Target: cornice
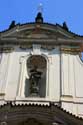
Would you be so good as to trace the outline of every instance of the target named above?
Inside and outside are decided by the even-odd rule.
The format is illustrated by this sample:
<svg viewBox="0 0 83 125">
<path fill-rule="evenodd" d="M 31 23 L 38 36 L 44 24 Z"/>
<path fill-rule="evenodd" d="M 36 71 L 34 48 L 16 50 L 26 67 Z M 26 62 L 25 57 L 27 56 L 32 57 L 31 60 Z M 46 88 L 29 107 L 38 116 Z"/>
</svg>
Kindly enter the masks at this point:
<svg viewBox="0 0 83 125">
<path fill-rule="evenodd" d="M 53 122 L 57 120 L 56 118 L 58 118 L 58 122 L 61 121 L 61 123 L 64 123 L 76 125 L 80 124 L 78 125 L 83 125 L 83 119 L 65 110 L 59 106 L 54 104 L 54 103 L 49 102 L 49 105 L 43 105 L 39 104 L 41 105 L 37 104 L 39 105 L 35 104 L 16 104 L 16 102 L 6 102 L 8 103 L 1 106 L 0 105 L 0 110 L 1 114 L 0 112 L 1 118 L 0 116 L 0 121 L 2 121 L 5 114 L 6 114 L 8 118 L 7 121 L 12 120 L 12 121 L 16 119 L 16 116 L 18 116 L 18 118 L 22 118 L 23 117 L 19 117 L 23 115 L 22 114 L 28 118 L 28 115 L 31 116 L 33 110 L 33 114 L 36 115 L 40 114 L 42 117 L 42 121 L 45 117 L 45 121 L 47 118 L 47 122 L 49 119 L 49 122 Z M 20 112 L 20 116 L 19 115 Z"/>
<path fill-rule="evenodd" d="M 54 29 L 54 31 L 56 27 L 63 31 L 68 33 L 69 34 L 70 34 L 75 37 L 83 38 L 83 36 L 77 34 L 70 31 L 71 30 L 66 31 L 63 27 L 64 26 L 60 26 L 62 25 L 55 23 L 57 24 L 52 24 L 47 22 L 39 23 L 31 22 L 27 22 L 29 23 L 19 24 L 15 25 L 15 27 L 11 29 L 7 29 L 3 31 L 0 32 L 0 34 L 3 34 L 11 32 L 14 30 L 16 30 L 28 28 L 32 27 L 39 24 L 40 25 L 46 27 L 50 29 Z"/>
<path fill-rule="evenodd" d="M 65 45 L 72 45 L 70 44 L 75 45 L 79 45 L 83 43 L 83 40 L 75 39 L 65 39 L 55 38 L 57 39 L 49 38 L 34 38 L 20 37 L 4 37 L 0 39 L 0 45 L 3 44 L 16 44 L 14 43 L 21 44 L 28 44 L 32 43 L 36 44 L 37 43 L 42 44 L 40 43 L 48 44 L 52 45 L 51 44 L 55 45 L 53 44 L 58 45 L 62 45 L 60 44 Z"/>
<path fill-rule="evenodd" d="M 80 54 L 81 51 L 79 46 L 78 48 L 72 47 L 74 48 L 70 47 L 61 47 L 60 49 L 61 53 L 70 54 L 76 54 L 74 55 Z"/>
<path fill-rule="evenodd" d="M 4 53 L 2 52 L 6 53 L 10 53 L 14 51 L 14 47 L 2 47 L 4 46 L 0 47 L 0 53 Z"/>
<path fill-rule="evenodd" d="M 58 41 L 53 39 L 54 40 L 50 39 L 47 40 L 43 39 L 38 40 L 36 39 L 30 39 L 27 41 L 28 40 L 21 41 L 17 40 L 17 42 L 13 40 L 12 42 L 8 40 L 8 42 L 7 40 L 5 44 L 3 40 L 3 42 L 0 42 L 0 53 L 3 52 L 8 53 L 14 51 L 16 46 L 19 48 L 24 50 L 25 48 L 25 50 L 29 48 L 32 48 L 35 41 L 35 44 L 41 45 L 41 49 L 42 48 L 46 49 L 51 50 L 57 47 L 59 47 L 61 52 L 62 53 L 75 54 L 79 54 L 83 51 L 82 50 L 79 43 L 75 44 L 73 43 L 72 45 L 67 43 L 66 45 L 65 42 L 63 46 L 63 43 L 62 43 Z"/>
</svg>

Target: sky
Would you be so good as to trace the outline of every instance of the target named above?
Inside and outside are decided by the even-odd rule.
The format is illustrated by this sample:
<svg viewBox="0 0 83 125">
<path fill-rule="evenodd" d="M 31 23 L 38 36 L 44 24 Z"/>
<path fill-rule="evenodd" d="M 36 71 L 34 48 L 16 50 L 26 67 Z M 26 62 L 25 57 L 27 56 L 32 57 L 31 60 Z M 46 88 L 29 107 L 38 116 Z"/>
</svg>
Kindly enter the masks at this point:
<svg viewBox="0 0 83 125">
<path fill-rule="evenodd" d="M 68 29 L 75 33 L 81 35 L 83 35 L 83 0 L 0 0 L 0 31 L 2 31 L 8 28 L 12 20 L 15 20 L 17 24 L 18 23 L 21 23 L 34 22 L 35 20 L 36 15 L 38 11 L 38 7 L 41 2 L 43 10 L 42 11 L 45 23 L 46 22 L 55 24 L 57 23 L 61 25 L 65 20 L 68 26 L 70 28 Z"/>
</svg>

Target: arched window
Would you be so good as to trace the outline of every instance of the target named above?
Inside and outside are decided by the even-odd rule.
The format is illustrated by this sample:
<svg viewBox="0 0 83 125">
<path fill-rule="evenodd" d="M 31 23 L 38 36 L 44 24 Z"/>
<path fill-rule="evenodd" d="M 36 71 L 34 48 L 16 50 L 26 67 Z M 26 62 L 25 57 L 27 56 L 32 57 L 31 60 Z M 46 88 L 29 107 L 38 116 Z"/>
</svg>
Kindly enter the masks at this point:
<svg viewBox="0 0 83 125">
<path fill-rule="evenodd" d="M 46 93 L 46 70 L 47 64 L 46 60 L 43 56 L 37 55 L 32 55 L 34 56 L 30 56 L 28 59 L 26 64 L 27 68 L 27 76 L 25 80 L 25 93 L 24 91 L 25 97 L 45 97 Z"/>
</svg>

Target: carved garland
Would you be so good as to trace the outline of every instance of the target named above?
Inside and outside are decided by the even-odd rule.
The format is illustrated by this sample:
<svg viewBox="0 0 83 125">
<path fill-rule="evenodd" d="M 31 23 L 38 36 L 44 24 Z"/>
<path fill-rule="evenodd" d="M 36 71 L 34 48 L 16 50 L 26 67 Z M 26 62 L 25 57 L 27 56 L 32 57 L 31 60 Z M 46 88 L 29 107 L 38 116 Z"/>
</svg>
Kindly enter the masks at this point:
<svg viewBox="0 0 83 125">
<path fill-rule="evenodd" d="M 4 52 L 5 53 L 9 53 L 15 50 L 14 49 L 13 47 L 0 47 L 0 53 Z"/>
<path fill-rule="evenodd" d="M 60 50 L 62 53 L 69 54 L 76 54 L 76 55 L 81 53 L 81 52 L 80 48 L 73 48 L 69 47 L 71 48 L 67 47 L 61 47 Z"/>
<path fill-rule="evenodd" d="M 76 47 L 71 48 L 73 47 L 62 47 L 61 46 L 60 51 L 67 54 L 80 54 L 81 52 L 81 48 L 79 47 L 74 48 Z M 14 51 L 14 47 L 0 47 L 0 53 L 5 52 L 6 53 L 10 53 L 10 52 Z M 28 47 L 22 46 L 19 48 L 24 49 L 31 48 L 31 46 L 26 46 Z M 53 49 L 52 45 L 51 47 L 50 45 L 50 49 Z M 46 46 L 46 48 L 47 48 L 47 47 Z"/>
</svg>

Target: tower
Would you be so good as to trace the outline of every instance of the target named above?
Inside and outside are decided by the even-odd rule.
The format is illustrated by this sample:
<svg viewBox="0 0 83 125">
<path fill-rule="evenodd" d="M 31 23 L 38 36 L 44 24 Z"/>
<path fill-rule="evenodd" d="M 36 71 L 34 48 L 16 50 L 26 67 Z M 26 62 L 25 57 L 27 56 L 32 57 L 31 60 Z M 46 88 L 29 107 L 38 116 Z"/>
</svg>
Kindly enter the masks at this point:
<svg viewBox="0 0 83 125">
<path fill-rule="evenodd" d="M 52 25 L 54 24 L 45 23 L 42 16 L 42 13 L 39 12 L 36 17 L 34 23 L 29 23 L 22 25 L 14 25 L 6 31 L 0 33 L 0 54 L 1 58 L 0 63 L 0 105 L 1 105 L 0 110 L 0 124 L 25 125 L 29 124 L 30 125 L 34 124 L 39 125 L 47 125 L 45 124 L 51 125 L 55 124 L 58 125 L 63 124 L 67 125 L 70 124 L 70 125 L 74 124 L 79 125 L 77 124 L 83 125 L 83 120 L 76 116 L 81 116 L 82 118 L 83 112 L 83 94 L 82 90 L 83 84 L 82 78 L 83 70 L 83 64 L 80 58 L 81 53 L 83 44 L 83 37 L 75 34 L 69 31 L 65 22 L 63 26 L 58 25 L 60 24 Z"/>
</svg>

